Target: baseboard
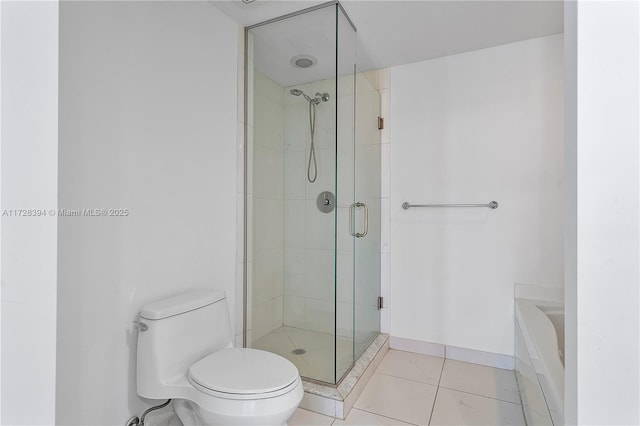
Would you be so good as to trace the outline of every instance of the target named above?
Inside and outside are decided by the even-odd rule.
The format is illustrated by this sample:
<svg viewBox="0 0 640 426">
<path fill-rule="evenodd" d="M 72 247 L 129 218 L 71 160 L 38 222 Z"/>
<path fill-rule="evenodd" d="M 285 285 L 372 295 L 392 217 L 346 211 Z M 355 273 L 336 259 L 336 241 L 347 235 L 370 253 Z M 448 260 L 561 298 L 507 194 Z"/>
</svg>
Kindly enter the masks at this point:
<svg viewBox="0 0 640 426">
<path fill-rule="evenodd" d="M 390 348 L 410 352 L 440 357 L 445 358 L 445 345 L 421 341 L 391 336 L 390 339 Z"/>
<path fill-rule="evenodd" d="M 415 340 L 391 336 L 390 339 L 390 348 L 410 352 L 440 357 L 503 369 L 514 370 L 514 357 L 508 355 L 486 352 L 478 350 Z"/>
<path fill-rule="evenodd" d="M 452 346 L 447 345 L 445 358 L 455 360 L 468 362 L 503 369 L 514 370 L 514 357 L 512 356 L 487 352 L 471 349 Z"/>
</svg>

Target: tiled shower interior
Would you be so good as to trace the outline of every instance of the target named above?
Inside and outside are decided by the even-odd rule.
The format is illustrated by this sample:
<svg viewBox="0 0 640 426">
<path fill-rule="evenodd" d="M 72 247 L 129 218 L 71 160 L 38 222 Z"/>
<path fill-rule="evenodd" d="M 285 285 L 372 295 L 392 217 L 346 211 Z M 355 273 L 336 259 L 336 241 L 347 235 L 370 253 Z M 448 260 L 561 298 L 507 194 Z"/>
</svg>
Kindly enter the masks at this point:
<svg viewBox="0 0 640 426">
<path fill-rule="evenodd" d="M 371 175 L 380 164 L 380 144 L 376 122 L 380 107 L 379 94 L 365 74 L 343 77 L 337 86 L 345 91 L 342 103 L 353 111 L 353 85 L 358 84 L 357 123 L 367 122 L 360 127 L 357 147 L 350 143 L 336 147 L 336 129 L 340 139 L 352 141 L 353 122 L 336 120 L 335 78 L 295 86 L 306 93 L 327 92 L 331 98 L 317 106 L 315 140 L 318 174 L 316 182 L 310 183 L 307 179 L 309 132 L 308 102 L 303 98 L 290 95 L 291 87 L 282 87 L 258 71 L 254 71 L 253 88 L 254 126 L 250 143 L 252 168 L 251 241 L 253 257 L 250 262 L 251 301 L 250 336 L 251 346 L 280 354 L 295 363 L 303 376 L 329 382 L 334 380 L 333 362 L 326 362 L 335 356 L 336 369 L 344 373 L 352 363 L 354 354 L 360 354 L 377 334 L 377 330 L 355 326 L 359 332 L 354 334 L 354 321 L 359 324 L 378 324 L 377 296 L 379 291 L 380 225 L 380 180 L 369 180 L 361 191 L 361 196 L 368 201 L 370 219 L 369 239 L 358 247 L 355 260 L 372 266 L 362 270 L 370 276 L 359 277 L 360 286 L 353 286 L 354 244 L 348 228 L 349 204 L 338 203 L 338 215 L 321 213 L 316 206 L 316 197 L 320 191 L 335 191 L 337 171 L 338 193 L 351 191 L 354 184 L 354 165 L 363 175 Z M 376 73 L 370 73 L 368 77 L 377 82 Z M 334 340 L 334 327 L 338 330 Z M 361 172 L 370 167 L 371 172 Z"/>
</svg>

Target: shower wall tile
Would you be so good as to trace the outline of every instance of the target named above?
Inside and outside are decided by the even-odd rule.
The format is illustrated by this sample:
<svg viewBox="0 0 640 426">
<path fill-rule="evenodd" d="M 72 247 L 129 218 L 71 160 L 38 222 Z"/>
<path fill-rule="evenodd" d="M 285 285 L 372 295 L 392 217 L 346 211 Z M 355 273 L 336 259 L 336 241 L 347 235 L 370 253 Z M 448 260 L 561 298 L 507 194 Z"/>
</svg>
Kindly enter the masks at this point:
<svg viewBox="0 0 640 426">
<path fill-rule="evenodd" d="M 283 137 L 285 117 L 283 88 L 257 71 L 249 83 L 253 85 L 253 101 L 250 105 L 253 117 L 249 130 L 247 143 L 249 184 L 249 200 L 248 247 L 252 262 L 252 272 L 248 277 L 248 285 L 251 295 L 250 305 L 251 319 L 248 323 L 254 340 L 283 325 L 283 304 L 284 282 L 283 270 L 284 258 L 284 141 Z"/>
<path fill-rule="evenodd" d="M 284 295 L 284 325 L 303 329 L 306 327 L 305 316 L 306 307 L 305 306 L 305 298 L 303 297 L 288 295 Z"/>
<path fill-rule="evenodd" d="M 253 125 L 256 129 L 260 129 L 260 133 L 256 136 L 256 143 L 263 145 L 276 150 L 282 151 L 284 146 L 283 138 L 284 116 L 284 109 L 281 104 L 258 93 L 254 98 L 255 117 Z"/>
<path fill-rule="evenodd" d="M 335 114 L 336 104 L 335 99 L 331 98 L 329 101 L 318 104 L 316 108 L 316 120 L 314 144 L 316 149 L 335 149 L 336 126 L 335 121 Z M 308 108 L 307 106 L 306 129 L 307 133 L 309 133 L 309 125 Z"/>
<path fill-rule="evenodd" d="M 337 246 L 338 250 L 346 250 L 353 251 L 354 243 L 354 238 L 350 235 L 349 224 L 349 207 L 354 196 L 349 196 L 339 200 L 339 204 L 337 216 Z"/>
<path fill-rule="evenodd" d="M 254 224 L 253 235 L 253 246 L 254 250 L 282 248 L 284 244 L 283 235 L 283 204 L 281 200 L 273 199 L 254 198 L 253 203 L 253 220 Z"/>
<path fill-rule="evenodd" d="M 377 119 L 380 114 L 380 105 L 378 99 L 378 93 L 374 91 L 359 93 L 356 101 L 358 106 L 356 113 L 356 145 L 371 144 L 379 145 L 380 141 L 380 136 Z"/>
<path fill-rule="evenodd" d="M 354 322 L 354 304 L 351 302 L 337 302 L 336 322 L 337 320 L 336 327 L 338 335 L 344 337 L 352 337 L 354 332 L 353 324 Z"/>
<path fill-rule="evenodd" d="M 253 148 L 253 194 L 255 197 L 266 198 L 283 199 L 284 195 L 284 158 L 281 151 L 275 150 L 256 143 Z"/>
<path fill-rule="evenodd" d="M 303 85 L 299 85 L 297 86 L 293 86 L 285 87 L 283 90 L 284 99 L 284 103 L 285 109 L 291 106 L 300 105 L 298 106 L 308 105 L 305 99 L 301 96 L 295 96 L 290 94 L 290 90 L 296 89 L 308 92 L 308 88 Z"/>
<path fill-rule="evenodd" d="M 333 301 L 334 297 L 334 279 L 335 271 L 333 250 L 318 250 L 308 249 L 306 252 L 306 270 L 307 274 L 306 285 L 306 297 L 311 298 Z"/>
<path fill-rule="evenodd" d="M 311 83 L 308 84 L 307 91 L 314 94 L 317 92 L 326 92 L 330 94 L 331 98 L 335 98 L 336 95 L 335 90 L 336 83 L 334 77 L 329 79 L 323 80 Z"/>
<path fill-rule="evenodd" d="M 315 200 L 318 194 L 323 191 L 328 191 L 335 192 L 335 180 L 336 182 L 335 169 L 336 159 L 335 148 L 329 149 L 315 149 L 317 164 L 317 177 L 315 182 L 313 183 L 306 181 L 305 186 L 306 198 Z M 307 150 L 305 156 L 309 155 Z M 306 173 L 306 164 L 305 166 L 305 175 Z"/>
<path fill-rule="evenodd" d="M 304 103 L 300 102 L 286 106 L 285 110 L 284 133 L 284 147 L 285 151 L 304 151 L 310 142 L 308 110 L 306 100 Z"/>
<path fill-rule="evenodd" d="M 385 90 L 390 88 L 390 75 L 389 68 L 383 68 L 378 70 L 378 90 L 381 91 Z"/>
<path fill-rule="evenodd" d="M 323 333 L 334 333 L 334 300 L 308 298 L 306 300 L 305 324 L 307 329 Z"/>
<path fill-rule="evenodd" d="M 354 130 L 354 98 L 352 94 L 348 96 L 343 96 L 338 99 L 338 112 L 335 132 L 337 137 L 337 149 L 340 155 L 338 164 L 339 170 L 344 173 L 339 175 L 338 184 L 345 177 L 349 178 L 354 173 L 353 166 Z M 341 157 L 346 155 L 346 157 Z"/>
<path fill-rule="evenodd" d="M 369 71 L 366 71 L 362 73 L 363 75 L 367 80 L 371 86 L 377 90 L 379 90 L 379 71 L 377 70 L 373 70 Z"/>
<path fill-rule="evenodd" d="M 273 331 L 282 326 L 283 322 L 283 297 L 281 296 L 261 304 L 255 305 L 253 309 L 252 328 L 252 339 L 256 340 Z"/>
<path fill-rule="evenodd" d="M 294 275 L 303 274 L 306 272 L 305 257 L 306 254 L 304 250 L 300 250 L 295 248 L 285 248 L 285 255 L 284 260 L 287 267 L 287 273 L 290 273 Z"/>
<path fill-rule="evenodd" d="M 305 199 L 305 183 L 307 179 L 307 158 L 304 151 L 287 151 L 284 155 L 284 195 L 285 199 Z"/>
<path fill-rule="evenodd" d="M 258 94 L 275 101 L 282 107 L 284 106 L 284 95 L 283 88 L 262 73 L 254 69 L 254 76 L 255 94 Z"/>
<path fill-rule="evenodd" d="M 353 250 L 338 250 L 336 254 L 336 293 L 337 301 L 340 302 L 352 303 L 354 297 L 353 274 L 353 267 L 354 257 Z"/>
<path fill-rule="evenodd" d="M 335 237 L 334 232 L 335 217 L 333 213 L 324 213 L 317 209 L 316 200 L 317 199 L 305 200 L 306 212 L 306 249 L 312 249 L 333 250 Z"/>
<path fill-rule="evenodd" d="M 338 91 L 337 95 L 339 98 L 342 97 L 353 98 L 354 88 L 354 80 L 353 75 L 349 74 L 350 75 L 343 75 L 338 78 Z"/>
<path fill-rule="evenodd" d="M 381 162 L 381 149 L 380 145 L 360 145 L 356 147 L 356 162 L 355 160 L 357 198 L 379 198 L 381 185 L 380 180 L 380 175 L 379 170 Z"/>
<path fill-rule="evenodd" d="M 289 248 L 305 249 L 306 223 L 306 219 L 305 215 L 306 207 L 306 201 L 302 200 L 285 200 L 284 203 L 285 208 L 283 213 L 284 221 L 284 247 Z"/>
<path fill-rule="evenodd" d="M 305 250 L 285 248 L 284 255 L 284 295 L 305 296 L 306 263 L 305 260 L 306 255 Z"/>
<path fill-rule="evenodd" d="M 254 256 L 254 272 L 253 303 L 254 305 L 263 303 L 278 296 L 282 296 L 283 292 L 283 249 L 257 250 Z"/>
<path fill-rule="evenodd" d="M 284 290 L 284 294 L 292 296 L 303 297 L 306 295 L 306 278 L 304 273 L 296 274 L 292 274 L 287 271 L 285 266 Z"/>
</svg>

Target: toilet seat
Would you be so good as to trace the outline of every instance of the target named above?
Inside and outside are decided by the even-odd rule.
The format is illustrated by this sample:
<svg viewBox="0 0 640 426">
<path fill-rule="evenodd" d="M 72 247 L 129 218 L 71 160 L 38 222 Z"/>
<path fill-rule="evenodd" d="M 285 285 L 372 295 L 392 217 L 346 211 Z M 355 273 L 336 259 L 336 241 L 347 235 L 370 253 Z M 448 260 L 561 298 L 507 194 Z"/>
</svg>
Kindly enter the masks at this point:
<svg viewBox="0 0 640 426">
<path fill-rule="evenodd" d="M 210 354 L 192 365 L 189 370 L 189 380 L 195 388 L 209 395 L 227 399 L 258 399 L 271 398 L 288 393 L 298 385 L 300 379 L 297 368 L 288 360 L 275 354 L 261 350 L 245 348 L 228 348 Z"/>
</svg>

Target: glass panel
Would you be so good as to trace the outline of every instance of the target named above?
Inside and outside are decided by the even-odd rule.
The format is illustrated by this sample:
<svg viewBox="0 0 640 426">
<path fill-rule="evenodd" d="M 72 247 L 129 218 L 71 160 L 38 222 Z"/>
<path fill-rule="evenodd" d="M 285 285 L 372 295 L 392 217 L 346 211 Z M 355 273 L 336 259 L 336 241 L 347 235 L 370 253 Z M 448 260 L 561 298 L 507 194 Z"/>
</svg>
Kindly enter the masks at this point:
<svg viewBox="0 0 640 426">
<path fill-rule="evenodd" d="M 369 75 L 377 87 L 377 72 L 362 73 L 358 71 L 355 76 L 356 82 L 355 143 L 354 150 L 355 200 L 363 205 L 355 216 L 355 226 L 359 233 L 367 235 L 355 239 L 354 276 L 355 294 L 354 315 L 355 319 L 354 354 L 357 359 L 379 333 L 380 325 L 380 312 L 377 308 L 380 293 L 381 221 L 381 156 L 380 133 L 378 126 L 381 105 L 379 92 L 367 77 Z"/>
<path fill-rule="evenodd" d="M 324 8 L 253 28 L 249 32 L 249 94 L 252 98 L 249 103 L 248 126 L 249 139 L 248 190 L 249 233 L 248 278 L 248 346 L 274 352 L 292 361 L 298 368 L 302 376 L 331 383 L 335 382 L 335 227 L 337 211 L 333 208 L 325 209 L 325 202 L 334 207 L 331 197 L 336 191 L 336 8 L 332 5 Z"/>
<path fill-rule="evenodd" d="M 338 103 L 337 110 L 337 194 L 338 202 L 336 250 L 336 343 L 336 374 L 335 378 L 336 382 L 350 369 L 354 361 L 354 299 L 355 291 L 353 283 L 354 271 L 353 267 L 355 242 L 351 233 L 353 229 L 350 220 L 353 211 L 355 178 L 354 171 L 354 125 L 355 103 L 355 82 L 354 77 L 356 45 L 356 33 L 340 8 L 336 6 L 337 31 L 338 35 L 337 68 L 338 77 L 337 82 Z"/>
</svg>

